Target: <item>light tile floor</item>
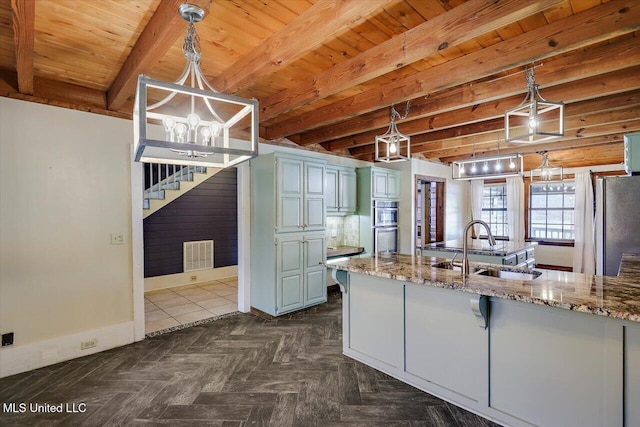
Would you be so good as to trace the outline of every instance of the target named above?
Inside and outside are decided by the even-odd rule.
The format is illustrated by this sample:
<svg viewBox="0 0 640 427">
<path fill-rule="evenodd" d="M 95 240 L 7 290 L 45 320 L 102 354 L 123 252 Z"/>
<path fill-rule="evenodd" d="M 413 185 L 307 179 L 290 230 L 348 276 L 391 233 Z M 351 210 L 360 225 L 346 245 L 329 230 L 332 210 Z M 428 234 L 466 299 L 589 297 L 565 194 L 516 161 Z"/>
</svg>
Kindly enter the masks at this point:
<svg viewBox="0 0 640 427">
<path fill-rule="evenodd" d="M 150 333 L 176 326 L 193 322 L 237 311 L 238 290 L 237 276 L 223 279 L 191 285 L 187 285 L 154 291 L 145 292 L 145 332 Z"/>
</svg>

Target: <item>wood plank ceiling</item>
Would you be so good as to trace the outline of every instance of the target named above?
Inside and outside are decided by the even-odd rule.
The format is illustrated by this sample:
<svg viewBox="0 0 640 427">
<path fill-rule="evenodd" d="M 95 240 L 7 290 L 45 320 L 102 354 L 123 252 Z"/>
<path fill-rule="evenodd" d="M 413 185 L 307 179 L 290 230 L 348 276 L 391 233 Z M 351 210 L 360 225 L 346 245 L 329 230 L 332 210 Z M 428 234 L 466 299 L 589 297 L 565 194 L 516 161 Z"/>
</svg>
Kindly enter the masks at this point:
<svg viewBox="0 0 640 427">
<path fill-rule="evenodd" d="M 539 151 L 548 150 L 552 163 L 566 167 L 618 163 L 623 160 L 622 135 L 640 130 L 640 0 L 191 0 L 209 11 L 206 18 L 196 26 L 202 45 L 201 69 L 218 90 L 260 100 L 260 136 L 275 143 L 293 143 L 312 149 L 372 161 L 374 136 L 385 132 L 392 103 L 403 113 L 406 100 L 411 102 L 408 117 L 397 124 L 401 132 L 412 136 L 412 155 L 446 163 L 458 159 L 496 154 L 500 143 L 500 153 L 525 153 L 525 170 L 540 164 Z M 187 25 L 176 12 L 182 0 L 0 0 L 0 95 L 130 119 L 137 75 L 143 73 L 160 80 L 175 81 L 185 64 L 181 46 Z M 536 81 L 546 99 L 566 102 L 565 138 L 532 145 L 504 144 L 503 113 L 523 100 L 526 88 L 523 66 L 535 64 Z"/>
</svg>

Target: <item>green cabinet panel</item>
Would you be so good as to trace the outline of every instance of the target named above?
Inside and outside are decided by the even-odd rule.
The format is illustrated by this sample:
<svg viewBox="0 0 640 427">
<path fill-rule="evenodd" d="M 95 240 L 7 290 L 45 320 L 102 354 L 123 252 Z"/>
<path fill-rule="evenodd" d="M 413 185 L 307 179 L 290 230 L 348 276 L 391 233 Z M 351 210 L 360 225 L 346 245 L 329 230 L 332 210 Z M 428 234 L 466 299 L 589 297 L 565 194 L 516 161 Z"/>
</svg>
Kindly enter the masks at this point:
<svg viewBox="0 0 640 427">
<path fill-rule="evenodd" d="M 326 215 L 325 208 L 325 177 L 326 163 L 320 162 L 304 161 L 304 168 L 305 173 L 304 180 L 305 189 L 304 194 L 305 205 L 304 208 L 304 222 L 303 226 L 305 231 L 311 231 L 324 230 L 326 225 L 325 220 Z"/>
<path fill-rule="evenodd" d="M 372 197 L 378 199 L 376 198 L 384 199 L 388 198 L 389 192 L 389 175 L 387 171 L 374 170 L 372 173 L 373 178 L 372 180 L 373 184 Z"/>
<path fill-rule="evenodd" d="M 325 181 L 326 163 L 310 158 L 272 153 L 255 158 L 250 162 L 251 178 L 251 306 L 273 316 L 282 314 L 326 301 L 326 268 L 320 264 L 326 258 L 325 215 Z"/>
<path fill-rule="evenodd" d="M 624 167 L 626 172 L 630 174 L 640 172 L 640 133 L 634 133 L 630 134 L 624 135 Z"/>
<path fill-rule="evenodd" d="M 326 192 L 325 196 L 326 204 L 326 210 L 329 215 L 337 213 L 342 214 L 354 214 L 357 210 L 357 177 L 355 168 L 328 165 L 327 169 L 325 183 L 326 181 Z"/>
</svg>

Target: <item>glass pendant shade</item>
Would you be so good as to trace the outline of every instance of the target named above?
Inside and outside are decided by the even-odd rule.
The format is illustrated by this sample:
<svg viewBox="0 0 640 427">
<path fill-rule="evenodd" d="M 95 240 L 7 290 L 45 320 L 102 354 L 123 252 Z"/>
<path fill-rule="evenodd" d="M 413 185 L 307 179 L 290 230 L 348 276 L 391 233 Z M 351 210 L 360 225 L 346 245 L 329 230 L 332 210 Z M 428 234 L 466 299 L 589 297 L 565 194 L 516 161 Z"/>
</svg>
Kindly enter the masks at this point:
<svg viewBox="0 0 640 427">
<path fill-rule="evenodd" d="M 389 163 L 390 162 L 405 161 L 410 159 L 410 137 L 403 134 L 398 130 L 395 121 L 396 116 L 400 117 L 394 107 L 392 107 L 391 118 L 390 124 L 385 134 L 381 135 L 375 137 L 375 160 Z"/>
<path fill-rule="evenodd" d="M 466 160 L 456 161 L 452 162 L 452 178 L 458 180 L 489 179 L 523 175 L 523 158 L 521 154 L 508 154 L 489 157 L 473 158 Z"/>
<path fill-rule="evenodd" d="M 564 136 L 564 103 L 548 101 L 541 97 L 532 67 L 526 69 L 528 89 L 527 95 L 520 105 L 512 109 L 507 110 L 505 114 L 505 138 L 508 143 L 536 143 L 546 141 Z"/>
<path fill-rule="evenodd" d="M 541 165 L 537 168 L 530 170 L 530 176 L 531 182 L 540 182 L 559 181 L 563 181 L 563 167 L 559 167 L 553 166 L 549 163 L 548 158 L 548 154 L 549 153 L 545 152 L 540 153 L 542 157 L 542 161 Z"/>
<path fill-rule="evenodd" d="M 170 83 L 152 79 L 144 75 L 139 75 L 133 114 L 134 128 L 135 160 L 148 163 L 173 164 L 223 168 L 236 165 L 258 155 L 258 101 L 220 93 L 209 84 L 199 67 L 200 57 L 199 39 L 195 31 L 194 23 L 203 19 L 204 11 L 196 6 L 184 4 L 178 9 L 185 20 L 189 21 L 189 28 L 182 47 L 188 63 L 177 82 Z"/>
</svg>

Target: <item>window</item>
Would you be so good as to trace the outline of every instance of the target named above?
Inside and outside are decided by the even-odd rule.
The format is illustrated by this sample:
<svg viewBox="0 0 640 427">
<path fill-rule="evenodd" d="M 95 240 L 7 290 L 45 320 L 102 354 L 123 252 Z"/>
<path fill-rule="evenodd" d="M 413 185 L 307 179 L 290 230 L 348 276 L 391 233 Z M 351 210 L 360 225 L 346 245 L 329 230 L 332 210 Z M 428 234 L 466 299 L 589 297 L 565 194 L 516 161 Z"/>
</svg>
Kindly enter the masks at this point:
<svg viewBox="0 0 640 427">
<path fill-rule="evenodd" d="M 482 206 L 482 220 L 488 224 L 494 237 L 501 237 L 505 238 L 508 236 L 507 213 L 506 190 L 506 185 L 500 184 L 498 185 L 485 185 L 483 189 Z"/>
<path fill-rule="evenodd" d="M 575 184 L 572 182 L 564 182 L 562 183 L 553 183 L 531 184 L 530 188 L 529 229 L 529 236 L 532 239 L 551 240 L 574 240 L 575 236 L 575 223 L 574 218 L 575 196 Z"/>
</svg>

